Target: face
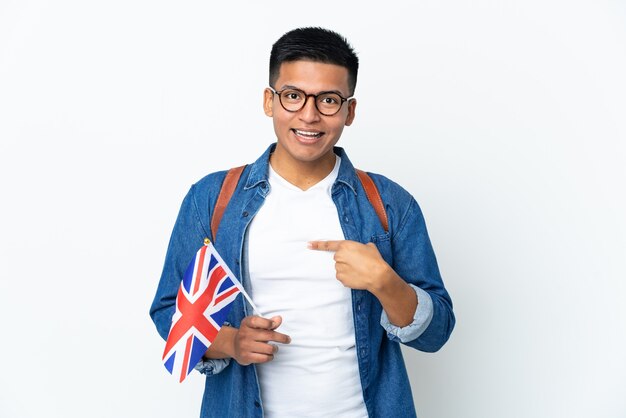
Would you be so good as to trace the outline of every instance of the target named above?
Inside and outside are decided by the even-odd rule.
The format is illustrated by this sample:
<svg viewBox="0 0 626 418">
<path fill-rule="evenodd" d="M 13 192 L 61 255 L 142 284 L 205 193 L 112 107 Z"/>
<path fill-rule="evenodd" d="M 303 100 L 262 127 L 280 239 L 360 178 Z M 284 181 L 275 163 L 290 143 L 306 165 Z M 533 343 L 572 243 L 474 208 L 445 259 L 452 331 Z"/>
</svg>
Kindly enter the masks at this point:
<svg viewBox="0 0 626 418">
<path fill-rule="evenodd" d="M 334 164 L 333 146 L 338 142 L 344 127 L 351 124 L 355 115 L 356 99 L 345 102 L 338 113 L 332 116 L 324 116 L 317 110 L 313 98 L 309 97 L 304 107 L 296 112 L 288 112 L 282 106 L 278 97 L 269 88 L 264 91 L 264 110 L 266 115 L 272 117 L 277 140 L 277 145 L 273 158 L 282 165 L 297 168 L 306 165 L 312 166 Z M 274 86 L 277 92 L 287 87 L 300 89 L 307 94 L 316 94 L 326 91 L 337 91 L 342 97 L 349 98 L 348 71 L 344 66 L 308 61 L 284 62 L 280 68 L 279 76 Z"/>
</svg>

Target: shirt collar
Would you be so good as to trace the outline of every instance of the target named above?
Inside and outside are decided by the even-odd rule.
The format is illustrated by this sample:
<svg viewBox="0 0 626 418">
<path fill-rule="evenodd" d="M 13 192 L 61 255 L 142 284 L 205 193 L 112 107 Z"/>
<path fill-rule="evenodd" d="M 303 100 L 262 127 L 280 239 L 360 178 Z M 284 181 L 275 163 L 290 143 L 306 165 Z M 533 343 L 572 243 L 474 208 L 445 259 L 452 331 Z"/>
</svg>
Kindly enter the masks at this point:
<svg viewBox="0 0 626 418">
<path fill-rule="evenodd" d="M 251 166 L 245 187 L 245 191 L 261 184 L 268 184 L 269 164 L 269 157 L 276 147 L 276 143 L 272 143 L 266 150 Z M 345 184 L 356 194 L 357 177 L 354 167 L 348 158 L 343 148 L 339 147 L 334 147 L 334 151 L 341 159 L 338 176 L 333 186 L 333 190 L 338 184 Z"/>
</svg>

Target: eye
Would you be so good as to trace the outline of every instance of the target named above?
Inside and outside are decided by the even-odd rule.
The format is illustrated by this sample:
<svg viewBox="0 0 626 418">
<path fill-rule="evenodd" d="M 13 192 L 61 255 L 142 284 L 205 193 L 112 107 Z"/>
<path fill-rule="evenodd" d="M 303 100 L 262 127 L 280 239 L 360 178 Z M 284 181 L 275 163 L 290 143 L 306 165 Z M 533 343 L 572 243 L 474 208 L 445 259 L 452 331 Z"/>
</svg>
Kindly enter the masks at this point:
<svg viewBox="0 0 626 418">
<path fill-rule="evenodd" d="M 282 93 L 283 100 L 284 99 L 290 101 L 298 101 L 302 100 L 302 93 L 298 91 L 294 90 L 287 90 Z"/>
<path fill-rule="evenodd" d="M 334 95 L 324 95 L 319 98 L 319 102 L 324 105 L 335 105 L 340 103 L 340 99 L 338 96 Z"/>
</svg>

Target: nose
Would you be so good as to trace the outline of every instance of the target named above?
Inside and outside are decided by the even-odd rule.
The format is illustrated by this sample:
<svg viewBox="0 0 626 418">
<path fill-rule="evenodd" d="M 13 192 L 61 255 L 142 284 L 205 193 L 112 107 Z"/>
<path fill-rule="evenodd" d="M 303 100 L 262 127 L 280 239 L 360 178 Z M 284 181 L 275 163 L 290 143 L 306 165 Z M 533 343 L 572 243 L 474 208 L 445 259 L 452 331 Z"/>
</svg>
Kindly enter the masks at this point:
<svg viewBox="0 0 626 418">
<path fill-rule="evenodd" d="M 315 97 L 309 96 L 306 101 L 305 105 L 299 112 L 299 117 L 303 122 L 310 123 L 315 122 L 320 120 L 320 114 L 315 104 Z"/>
</svg>

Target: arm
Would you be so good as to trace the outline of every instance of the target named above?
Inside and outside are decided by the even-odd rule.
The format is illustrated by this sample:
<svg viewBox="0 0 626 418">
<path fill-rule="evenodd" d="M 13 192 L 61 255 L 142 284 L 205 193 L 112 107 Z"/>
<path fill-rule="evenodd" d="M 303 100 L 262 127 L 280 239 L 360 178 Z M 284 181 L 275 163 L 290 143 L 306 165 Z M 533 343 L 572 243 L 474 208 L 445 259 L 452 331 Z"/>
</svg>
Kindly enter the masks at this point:
<svg viewBox="0 0 626 418">
<path fill-rule="evenodd" d="M 391 323 L 399 327 L 404 327 L 412 323 L 415 311 L 418 305 L 418 301 L 415 291 L 386 263 L 373 243 L 363 244 L 353 241 L 345 240 L 341 241 L 314 241 L 309 243 L 309 247 L 314 250 L 330 251 L 335 252 L 336 277 L 344 286 L 354 289 L 367 290 L 379 299 Z"/>
<path fill-rule="evenodd" d="M 181 205 L 177 219 L 172 232 L 168 247 L 163 269 L 156 293 L 150 309 L 150 315 L 161 337 L 166 340 L 170 330 L 175 309 L 176 298 L 182 278 L 189 262 L 194 257 L 197 250 L 204 242 L 204 238 L 209 236 L 200 218 L 195 196 L 195 186 L 192 186 Z M 224 360 L 210 360 L 198 362 L 196 369 L 202 373 L 209 375 L 217 374 L 229 364 L 229 359 Z"/>
<path fill-rule="evenodd" d="M 412 198 L 402 218 L 398 232 L 393 236 L 394 248 L 393 260 L 397 260 L 392 267 L 385 262 L 373 243 L 363 244 L 352 241 L 313 241 L 308 244 L 312 250 L 335 251 L 337 277 L 345 286 L 355 289 L 367 290 L 378 298 L 383 308 L 381 323 L 387 331 L 389 338 L 399 341 L 419 350 L 430 352 L 437 351 L 447 341 L 455 323 L 451 300 L 443 285 L 421 212 L 415 200 Z"/>
<path fill-rule="evenodd" d="M 182 203 L 170 239 L 161 276 L 153 302 L 150 309 L 150 315 L 159 333 L 163 339 L 167 339 L 170 330 L 175 307 L 176 297 L 183 277 L 189 262 L 204 242 L 204 238 L 208 236 L 201 222 L 195 200 L 195 186 L 192 186 Z"/>
<path fill-rule="evenodd" d="M 209 235 L 201 221 L 195 198 L 195 186 L 192 187 L 182 203 L 170 240 L 162 274 L 150 311 L 150 315 L 162 339 L 167 339 L 175 309 L 176 298 L 181 281 L 188 264 L 204 241 Z M 239 329 L 228 326 L 221 327 L 215 340 L 205 354 L 205 359 L 198 364 L 197 369 L 209 375 L 218 373 L 229 364 L 229 359 L 232 358 L 242 365 L 270 361 L 278 348 L 269 342 L 289 343 L 290 339 L 287 335 L 274 331 L 283 322 L 279 316 L 269 319 L 257 317 L 246 317 L 242 322 Z"/>
<path fill-rule="evenodd" d="M 412 339 L 408 341 L 402 341 L 407 345 L 422 351 L 431 352 L 439 350 L 447 341 L 455 325 L 455 318 L 451 299 L 445 287 L 440 274 L 435 254 L 430 241 L 422 213 L 416 201 L 411 198 L 403 213 L 396 231 L 391 238 L 393 249 L 393 268 L 396 273 L 415 288 L 418 293 L 423 295 L 420 299 L 424 305 L 431 304 L 430 318 L 426 328 Z M 415 312 L 417 317 L 420 312 Z M 393 339 L 394 335 L 388 335 Z"/>
</svg>

